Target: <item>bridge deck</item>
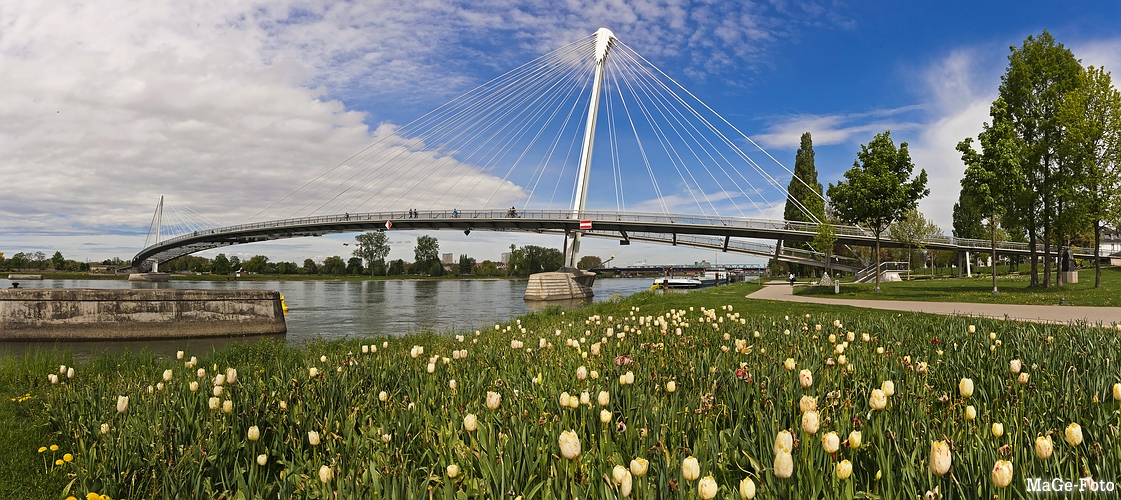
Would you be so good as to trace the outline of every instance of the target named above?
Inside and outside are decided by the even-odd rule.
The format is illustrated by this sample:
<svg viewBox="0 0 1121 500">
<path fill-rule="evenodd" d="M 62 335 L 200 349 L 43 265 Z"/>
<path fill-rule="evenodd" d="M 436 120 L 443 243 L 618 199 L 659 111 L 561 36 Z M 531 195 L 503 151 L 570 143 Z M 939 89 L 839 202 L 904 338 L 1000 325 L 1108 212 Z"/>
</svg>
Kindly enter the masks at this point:
<svg viewBox="0 0 1121 500">
<path fill-rule="evenodd" d="M 585 235 L 674 245 L 717 249 L 723 251 L 775 257 L 774 246 L 741 240 L 748 239 L 795 241 L 812 241 L 818 232 L 816 223 L 704 215 L 631 213 L 607 211 L 519 211 L 487 210 L 455 210 L 419 211 L 414 218 L 406 211 L 326 215 L 243 224 L 193 232 L 163 241 L 142 250 L 133 259 L 134 266 L 143 267 L 145 262 L 155 260 L 162 263 L 183 255 L 231 245 L 300 237 L 381 230 L 413 230 L 473 230 L 561 233 L 580 230 L 580 220 L 591 221 L 592 230 L 583 231 Z M 991 249 L 989 240 L 937 238 L 923 242 L 922 246 L 929 249 L 987 252 Z M 858 227 L 836 225 L 837 243 L 870 247 L 876 240 L 871 233 Z M 820 264 L 821 253 L 784 248 L 778 257 L 782 260 Z M 1029 253 L 1028 243 L 998 242 L 998 253 L 1024 255 Z M 833 265 L 840 269 L 854 270 L 864 266 L 851 259 L 840 259 Z M 1074 248 L 1075 257 L 1093 258 L 1093 249 Z M 904 243 L 883 239 L 880 246 L 890 248 L 904 248 Z"/>
</svg>

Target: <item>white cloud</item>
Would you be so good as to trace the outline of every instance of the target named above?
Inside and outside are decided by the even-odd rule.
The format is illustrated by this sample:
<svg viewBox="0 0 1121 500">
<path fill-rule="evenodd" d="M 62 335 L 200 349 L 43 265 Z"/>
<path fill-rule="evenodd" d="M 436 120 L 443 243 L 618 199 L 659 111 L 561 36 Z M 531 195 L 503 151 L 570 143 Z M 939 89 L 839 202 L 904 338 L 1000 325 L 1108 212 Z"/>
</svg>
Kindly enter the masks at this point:
<svg viewBox="0 0 1121 500">
<path fill-rule="evenodd" d="M 768 128 L 767 132 L 752 136 L 755 140 L 766 147 L 785 149 L 797 149 L 800 144 L 800 138 L 803 133 L 810 132 L 815 146 L 824 146 L 854 143 L 886 130 L 905 131 L 917 129 L 919 124 L 902 115 L 921 109 L 921 106 L 911 105 L 903 107 L 861 113 L 816 115 L 799 115 L 778 118 L 778 122 Z"/>
<path fill-rule="evenodd" d="M 167 194 L 169 204 L 182 204 L 223 223 L 238 223 L 331 166 L 367 146 L 377 136 L 367 125 L 383 121 L 384 108 L 375 108 L 370 117 L 343 104 L 385 95 L 405 104 L 458 93 L 477 83 L 471 71 L 478 63 L 505 70 L 518 62 L 587 35 L 603 24 L 648 57 L 687 60 L 687 73 L 698 77 L 760 62 L 765 49 L 796 31 L 803 8 L 746 2 L 706 2 L 692 7 L 686 0 L 591 0 L 451 3 L 439 0 L 348 2 L 293 0 L 253 3 L 129 2 L 125 0 L 69 3 L 17 0 L 0 7 L 0 173 L 7 189 L 0 201 L 0 225 L 7 253 L 49 246 L 80 258 L 128 257 L 119 238 L 104 246 L 80 245 L 81 241 L 135 233 L 145 228 L 158 195 Z M 519 196 L 511 186 L 505 196 Z"/>
</svg>

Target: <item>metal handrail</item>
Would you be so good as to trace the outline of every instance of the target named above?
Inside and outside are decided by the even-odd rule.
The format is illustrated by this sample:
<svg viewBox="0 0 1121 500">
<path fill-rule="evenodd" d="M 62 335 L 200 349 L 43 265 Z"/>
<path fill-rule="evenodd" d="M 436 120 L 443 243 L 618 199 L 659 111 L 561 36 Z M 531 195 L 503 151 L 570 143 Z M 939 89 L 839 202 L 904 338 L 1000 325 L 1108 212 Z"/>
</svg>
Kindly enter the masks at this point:
<svg viewBox="0 0 1121 500">
<path fill-rule="evenodd" d="M 290 228 L 324 224 L 346 224 L 359 222 L 416 220 L 479 219 L 488 220 L 510 218 L 536 220 L 583 220 L 704 226 L 720 226 L 730 228 L 796 232 L 811 235 L 817 233 L 818 224 L 808 222 L 711 215 L 650 213 L 587 210 L 583 211 L 557 210 L 474 209 L 470 210 L 419 210 L 413 218 L 408 211 L 398 211 L 351 213 L 302 217 L 250 223 L 199 230 L 177 236 L 146 247 L 142 252 L 169 244 L 209 235 L 277 228 Z M 983 251 L 991 246 L 990 240 L 943 237 L 936 237 L 919 242 L 916 246 L 938 245 Z M 874 233 L 855 226 L 833 225 L 837 235 L 865 238 L 874 238 Z M 997 249 L 1025 252 L 1030 248 L 1027 242 L 997 242 Z M 1093 249 L 1070 247 L 1073 252 L 1082 255 L 1092 255 Z M 1037 251 L 1042 251 L 1042 245 L 1037 245 Z"/>
</svg>

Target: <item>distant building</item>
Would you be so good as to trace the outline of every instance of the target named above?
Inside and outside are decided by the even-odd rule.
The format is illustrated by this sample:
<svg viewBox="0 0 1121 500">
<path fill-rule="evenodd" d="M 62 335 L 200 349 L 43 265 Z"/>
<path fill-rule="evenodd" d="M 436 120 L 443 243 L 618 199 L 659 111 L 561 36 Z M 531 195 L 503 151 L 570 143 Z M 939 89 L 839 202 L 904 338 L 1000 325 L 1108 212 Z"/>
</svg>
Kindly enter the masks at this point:
<svg viewBox="0 0 1121 500">
<path fill-rule="evenodd" d="M 1101 255 L 1112 256 L 1112 263 L 1115 265 L 1121 265 L 1121 231 L 1116 228 L 1103 227 L 1099 247 Z"/>
<path fill-rule="evenodd" d="M 443 253 L 442 256 L 442 265 L 446 267 L 456 263 L 454 259 L 454 253 Z"/>
</svg>

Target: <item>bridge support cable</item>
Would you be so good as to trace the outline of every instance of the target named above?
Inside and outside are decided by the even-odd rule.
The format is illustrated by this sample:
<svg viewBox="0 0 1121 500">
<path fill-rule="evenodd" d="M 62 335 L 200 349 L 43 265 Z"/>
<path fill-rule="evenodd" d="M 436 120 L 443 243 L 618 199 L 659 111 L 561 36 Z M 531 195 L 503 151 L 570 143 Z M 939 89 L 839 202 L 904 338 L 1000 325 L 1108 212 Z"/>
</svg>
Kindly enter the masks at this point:
<svg viewBox="0 0 1121 500">
<path fill-rule="evenodd" d="M 561 83 L 582 75 L 578 68 L 559 61 L 548 61 L 548 67 L 540 72 L 534 72 L 473 101 L 472 106 L 441 124 L 441 133 L 432 137 L 420 136 L 424 143 L 432 142 L 439 159 L 432 163 L 426 155 L 414 155 L 413 163 L 398 167 L 391 178 L 380 177 L 377 181 L 397 184 L 411 176 L 413 180 L 402 188 L 404 198 L 420 199 L 437 187 L 463 187 L 463 182 L 447 181 L 454 175 L 464 175 L 460 169 L 445 167 L 460 165 L 470 165 L 482 172 L 489 173 L 494 158 L 501 156 L 512 142 L 511 134 L 527 129 L 526 121 L 540 115 L 550 108 L 548 99 L 555 100 Z M 439 182 L 431 182 L 435 174 L 440 174 Z M 410 175 L 422 171 L 428 172 L 422 176 Z M 426 186 L 419 197 L 416 190 Z"/>
<path fill-rule="evenodd" d="M 708 166 L 709 162 L 726 178 L 730 180 L 740 194 L 750 201 L 759 213 L 764 212 L 755 202 L 754 198 L 735 182 L 735 176 L 729 173 L 729 169 L 735 170 L 735 166 L 712 142 L 702 130 L 677 106 L 675 106 L 648 81 L 654 77 L 650 71 L 644 71 L 639 67 L 631 73 L 648 78 L 635 78 L 638 87 L 651 101 L 671 126 L 677 136 L 723 194 L 723 199 L 732 200 L 733 196 L 724 187 L 725 185 Z M 639 64 L 636 59 L 630 56 L 629 51 L 623 50 L 621 56 L 625 62 L 629 62 L 637 66 Z M 715 213 L 719 212 L 698 183 L 699 190 Z M 737 204 L 733 204 L 733 208 L 742 216 L 746 216 Z M 747 181 L 752 192 L 758 192 L 754 185 Z M 637 101 L 637 92 L 634 86 L 628 86 L 635 95 Z M 678 102 L 682 101 L 679 97 L 675 96 Z"/>
<path fill-rule="evenodd" d="M 795 178 L 793 172 L 750 138 L 691 92 L 656 66 L 651 63 L 634 50 L 628 52 L 655 70 L 732 130 L 769 158 L 777 165 Z M 682 103 L 701 120 L 712 129 L 716 131 L 719 136 L 759 173 L 769 180 L 770 184 L 788 196 L 786 189 L 755 162 L 732 141 L 715 127 L 695 109 L 678 96 Z M 804 180 L 798 179 L 800 183 L 814 191 Z M 808 214 L 816 223 L 820 223 L 813 214 Z M 671 94 L 676 96 L 678 95 L 662 83 Z M 824 201 L 824 196 L 817 194 Z M 801 207 L 804 212 L 806 207 Z"/>
</svg>

